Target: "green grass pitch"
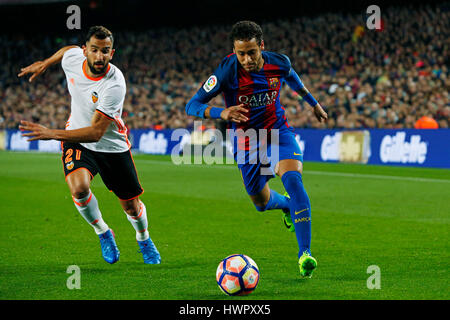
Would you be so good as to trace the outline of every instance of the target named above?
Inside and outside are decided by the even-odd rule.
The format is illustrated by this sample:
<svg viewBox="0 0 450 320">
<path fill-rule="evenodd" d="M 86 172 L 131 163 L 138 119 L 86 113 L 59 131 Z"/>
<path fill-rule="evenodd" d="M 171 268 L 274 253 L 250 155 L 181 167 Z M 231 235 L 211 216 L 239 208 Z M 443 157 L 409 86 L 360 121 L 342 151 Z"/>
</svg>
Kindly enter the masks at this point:
<svg viewBox="0 0 450 320">
<path fill-rule="evenodd" d="M 287 232 L 281 220 L 281 211 L 257 212 L 245 192 L 239 172 L 235 165 L 173 165 L 169 156 L 134 155 L 140 180 L 145 192 L 141 198 L 147 206 L 151 235 L 162 256 L 162 265 L 144 265 L 135 240 L 135 233 L 114 195 L 106 189 L 98 175 L 94 179 L 92 189 L 98 199 L 104 219 L 115 232 L 121 255 L 119 263 L 108 265 L 101 257 L 98 239 L 93 230 L 76 211 L 64 178 L 59 154 L 0 152 L 0 200 L 2 217 L 0 231 L 0 299 L 174 299 L 203 300 L 290 299 L 294 300 L 319 299 L 449 299 L 449 274 L 450 170 L 314 163 L 304 163 L 304 183 L 312 202 L 312 251 L 319 264 L 312 279 L 300 279 L 297 264 L 297 245 L 294 234 Z M 228 297 L 220 291 L 215 281 L 216 268 L 223 257 L 235 253 L 242 253 L 254 258 L 260 269 L 260 281 L 254 293 L 246 297 Z M 68 289 L 66 283 L 71 274 L 66 271 L 71 264 L 80 267 L 81 289 Z M 367 280 L 372 274 L 366 272 L 370 265 L 379 266 L 381 289 L 368 289 Z M 280 178 L 271 179 L 270 187 L 284 193 Z"/>
</svg>

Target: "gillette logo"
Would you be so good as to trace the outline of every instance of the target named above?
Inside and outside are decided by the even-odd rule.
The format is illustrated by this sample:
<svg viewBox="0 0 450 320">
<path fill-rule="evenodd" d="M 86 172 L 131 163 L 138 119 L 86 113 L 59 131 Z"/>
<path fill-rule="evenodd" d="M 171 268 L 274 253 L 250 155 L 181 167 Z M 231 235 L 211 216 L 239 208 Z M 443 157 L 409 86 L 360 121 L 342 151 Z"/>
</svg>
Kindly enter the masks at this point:
<svg viewBox="0 0 450 320">
<path fill-rule="evenodd" d="M 388 136 L 383 137 L 380 148 L 380 158 L 383 163 L 393 162 L 402 163 L 417 163 L 421 164 L 426 161 L 427 149 L 427 143 L 422 141 L 420 135 L 411 135 L 410 142 L 405 141 L 406 133 L 404 132 L 399 132 L 394 136 L 386 135 Z"/>
</svg>

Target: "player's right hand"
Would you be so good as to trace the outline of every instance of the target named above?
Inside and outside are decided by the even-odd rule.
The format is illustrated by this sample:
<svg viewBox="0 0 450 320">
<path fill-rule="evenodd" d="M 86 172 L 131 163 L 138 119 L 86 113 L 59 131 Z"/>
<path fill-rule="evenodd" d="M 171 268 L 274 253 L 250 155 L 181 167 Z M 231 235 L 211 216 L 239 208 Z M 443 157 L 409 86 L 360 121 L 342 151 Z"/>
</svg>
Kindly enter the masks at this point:
<svg viewBox="0 0 450 320">
<path fill-rule="evenodd" d="M 232 106 L 227 108 L 222 111 L 221 116 L 222 119 L 228 121 L 239 123 L 248 121 L 248 119 L 244 114 L 248 112 L 249 110 L 245 108 L 244 109 L 245 104 L 239 104 L 241 105 Z"/>
<path fill-rule="evenodd" d="M 23 120 L 20 121 L 19 129 L 22 131 L 28 131 L 27 133 L 23 133 L 22 136 L 25 137 L 32 137 L 26 140 L 28 141 L 41 140 L 50 140 L 54 138 L 52 134 L 52 130 L 42 125 Z"/>
<path fill-rule="evenodd" d="M 21 68 L 21 72 L 18 74 L 18 78 L 31 73 L 32 74 L 30 78 L 29 77 L 29 82 L 33 82 L 34 78 L 41 74 L 46 70 L 48 66 L 47 65 L 44 61 L 38 61 L 24 68 Z"/>
</svg>

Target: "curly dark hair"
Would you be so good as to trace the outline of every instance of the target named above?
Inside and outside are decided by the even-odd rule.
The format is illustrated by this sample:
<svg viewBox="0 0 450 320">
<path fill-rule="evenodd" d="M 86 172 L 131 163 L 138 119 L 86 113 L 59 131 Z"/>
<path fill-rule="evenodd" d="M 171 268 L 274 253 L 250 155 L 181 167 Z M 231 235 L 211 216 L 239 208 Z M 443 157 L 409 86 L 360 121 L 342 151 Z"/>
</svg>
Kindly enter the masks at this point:
<svg viewBox="0 0 450 320">
<path fill-rule="evenodd" d="M 239 21 L 233 25 L 230 36 L 231 43 L 232 41 L 232 46 L 234 46 L 234 41 L 239 40 L 248 41 L 255 38 L 258 45 L 261 45 L 263 38 L 263 33 L 261 27 L 256 23 L 252 21 Z"/>
<path fill-rule="evenodd" d="M 113 37 L 112 32 L 105 27 L 101 26 L 91 26 L 89 30 L 86 37 L 86 42 L 88 42 L 91 38 L 93 36 L 97 39 L 103 40 L 104 39 L 108 37 L 110 38 L 112 43 L 114 42 L 114 38 Z"/>
</svg>

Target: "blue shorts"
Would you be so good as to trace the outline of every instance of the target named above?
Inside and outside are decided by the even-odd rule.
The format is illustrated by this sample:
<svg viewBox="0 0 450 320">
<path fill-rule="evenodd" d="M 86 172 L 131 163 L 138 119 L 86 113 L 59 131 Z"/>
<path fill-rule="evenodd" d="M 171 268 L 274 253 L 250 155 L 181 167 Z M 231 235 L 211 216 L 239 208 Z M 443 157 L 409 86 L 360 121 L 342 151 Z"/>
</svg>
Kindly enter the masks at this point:
<svg viewBox="0 0 450 320">
<path fill-rule="evenodd" d="M 248 150 L 244 150 L 235 143 L 235 160 L 238 164 L 244 184 L 246 190 L 249 195 L 257 195 L 263 188 L 268 180 L 275 177 L 275 166 L 280 160 L 291 159 L 298 160 L 303 162 L 303 155 L 299 145 L 295 138 L 295 134 L 288 128 L 284 126 L 278 130 L 278 144 L 276 139 L 271 139 L 267 146 L 263 143 L 262 145 L 258 144 L 252 151 Z"/>
</svg>

